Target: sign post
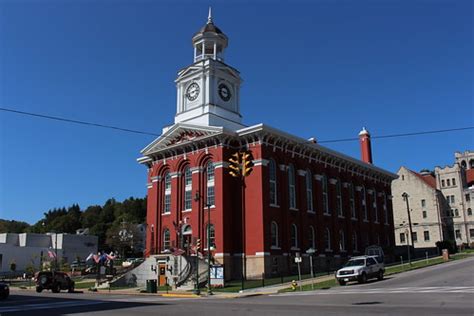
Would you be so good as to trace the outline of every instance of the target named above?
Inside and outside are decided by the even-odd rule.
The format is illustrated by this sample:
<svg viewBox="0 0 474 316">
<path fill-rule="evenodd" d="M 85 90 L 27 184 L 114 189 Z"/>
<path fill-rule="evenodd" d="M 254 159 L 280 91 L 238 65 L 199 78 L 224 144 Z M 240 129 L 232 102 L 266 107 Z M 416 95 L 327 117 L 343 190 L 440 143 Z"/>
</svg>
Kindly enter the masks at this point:
<svg viewBox="0 0 474 316">
<path fill-rule="evenodd" d="M 301 257 L 299 252 L 296 253 L 295 262 L 297 263 L 298 269 L 299 285 L 300 291 L 302 291 L 301 276 L 301 270 L 300 265 L 302 261 L 302 257 Z"/>
</svg>

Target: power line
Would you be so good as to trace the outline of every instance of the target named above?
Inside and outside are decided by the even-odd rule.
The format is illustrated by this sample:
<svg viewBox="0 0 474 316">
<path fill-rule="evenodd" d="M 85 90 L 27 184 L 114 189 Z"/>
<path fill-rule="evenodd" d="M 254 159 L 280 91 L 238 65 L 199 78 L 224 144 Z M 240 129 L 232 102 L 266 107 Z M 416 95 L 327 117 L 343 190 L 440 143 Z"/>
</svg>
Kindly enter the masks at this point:
<svg viewBox="0 0 474 316">
<path fill-rule="evenodd" d="M 127 132 L 131 133 L 148 135 L 155 136 L 160 136 L 160 134 L 130 129 L 114 126 L 83 121 L 70 119 L 59 117 L 47 115 L 28 112 L 11 109 L 0 107 L 1 111 L 9 112 L 24 115 L 48 119 L 83 125 L 90 126 L 105 128 Z M 474 129 L 474 126 L 470 126 L 466 127 L 454 128 L 448 129 L 436 130 L 413 132 L 396 134 L 392 134 L 375 136 L 371 136 L 372 139 L 379 139 L 390 138 L 405 137 L 421 135 L 441 133 L 460 131 L 466 130 L 470 130 Z M 331 143 L 353 141 L 357 141 L 360 139 L 358 138 L 352 138 L 338 139 L 318 141 L 318 143 Z"/>
<path fill-rule="evenodd" d="M 371 136 L 371 139 L 395 138 L 400 137 L 402 137 L 413 136 L 431 134 L 442 133 L 458 131 L 469 130 L 474 129 L 474 126 L 469 126 L 467 127 L 455 128 L 449 129 L 435 130 L 427 131 L 413 132 L 397 134 L 393 134 L 376 136 Z M 338 142 L 355 141 L 360 139 L 358 138 L 348 138 L 344 139 L 338 139 L 330 140 L 318 141 L 318 143 L 331 143 Z"/>
<path fill-rule="evenodd" d="M 70 119 L 65 118 L 46 115 L 28 112 L 21 111 L 5 108 L 0 107 L 0 110 L 30 116 L 43 118 L 60 121 L 78 124 L 98 127 L 112 129 L 126 132 L 156 136 L 161 136 L 158 134 L 135 130 L 119 127 L 108 125 L 89 122 Z"/>
</svg>

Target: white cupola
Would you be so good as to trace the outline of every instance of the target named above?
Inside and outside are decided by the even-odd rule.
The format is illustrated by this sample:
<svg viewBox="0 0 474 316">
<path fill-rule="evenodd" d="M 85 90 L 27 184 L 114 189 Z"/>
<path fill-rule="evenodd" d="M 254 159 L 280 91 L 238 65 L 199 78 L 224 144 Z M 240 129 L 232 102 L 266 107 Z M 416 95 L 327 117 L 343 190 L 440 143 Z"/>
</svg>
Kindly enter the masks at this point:
<svg viewBox="0 0 474 316">
<path fill-rule="evenodd" d="M 178 76 L 175 81 L 177 86 L 177 112 L 175 118 L 175 123 L 181 122 L 205 126 L 221 126 L 235 131 L 246 126 L 241 124 L 240 105 L 240 85 L 242 81 L 238 70 L 224 63 L 224 51 L 228 44 L 228 38 L 213 22 L 211 9 L 210 8 L 207 23 L 191 38 L 194 49 L 194 63 L 178 72 Z"/>
</svg>

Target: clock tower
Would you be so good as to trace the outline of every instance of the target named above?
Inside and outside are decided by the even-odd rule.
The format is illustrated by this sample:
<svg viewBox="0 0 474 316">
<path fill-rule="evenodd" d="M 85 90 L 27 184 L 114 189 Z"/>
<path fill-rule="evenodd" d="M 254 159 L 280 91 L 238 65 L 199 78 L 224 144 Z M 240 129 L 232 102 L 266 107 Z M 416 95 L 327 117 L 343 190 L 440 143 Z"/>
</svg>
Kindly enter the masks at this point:
<svg viewBox="0 0 474 316">
<path fill-rule="evenodd" d="M 194 63 L 178 72 L 178 76 L 175 81 L 177 86 L 177 112 L 175 118 L 175 123 L 186 123 L 207 126 L 220 126 L 232 130 L 236 130 L 245 127 L 241 124 L 240 105 L 240 85 L 242 81 L 238 71 L 224 63 L 224 51 L 228 44 L 228 38 L 214 23 L 212 18 L 211 9 L 209 9 L 208 22 L 191 38 L 194 49 Z"/>
</svg>

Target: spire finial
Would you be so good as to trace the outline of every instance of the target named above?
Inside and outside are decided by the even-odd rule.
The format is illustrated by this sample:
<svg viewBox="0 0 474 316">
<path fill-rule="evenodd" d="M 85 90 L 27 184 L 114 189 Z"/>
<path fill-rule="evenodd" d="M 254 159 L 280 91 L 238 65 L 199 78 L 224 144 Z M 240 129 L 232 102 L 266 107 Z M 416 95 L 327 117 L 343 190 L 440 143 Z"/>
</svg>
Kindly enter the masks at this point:
<svg viewBox="0 0 474 316">
<path fill-rule="evenodd" d="M 209 24 L 213 23 L 212 18 L 212 9 L 210 5 L 209 7 L 208 19 L 207 23 Z"/>
</svg>

